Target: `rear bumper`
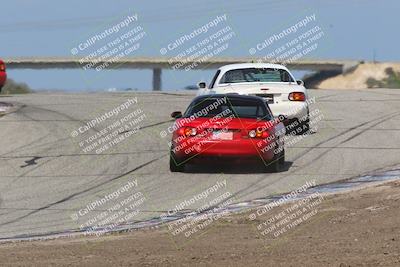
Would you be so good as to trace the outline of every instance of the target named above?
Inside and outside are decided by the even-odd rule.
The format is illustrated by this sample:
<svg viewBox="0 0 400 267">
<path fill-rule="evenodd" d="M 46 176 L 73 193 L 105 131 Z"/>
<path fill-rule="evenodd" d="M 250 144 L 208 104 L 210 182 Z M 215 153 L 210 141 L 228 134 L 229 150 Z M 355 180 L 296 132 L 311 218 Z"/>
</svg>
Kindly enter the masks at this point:
<svg viewBox="0 0 400 267">
<path fill-rule="evenodd" d="M 307 117 L 308 110 L 308 106 L 307 102 L 285 101 L 283 102 L 271 104 L 269 106 L 274 116 L 276 117 L 280 115 L 284 115 L 286 118 L 291 119 L 298 119 L 305 118 L 306 115 Z"/>
<path fill-rule="evenodd" d="M 174 145 L 173 151 L 178 160 L 195 159 L 213 159 L 217 158 L 234 159 L 261 159 L 268 161 L 272 160 L 274 156 L 274 149 L 277 149 L 275 142 L 266 142 L 266 140 L 260 139 L 250 139 L 246 140 L 199 140 L 192 144 L 184 147 L 180 144 Z"/>
</svg>

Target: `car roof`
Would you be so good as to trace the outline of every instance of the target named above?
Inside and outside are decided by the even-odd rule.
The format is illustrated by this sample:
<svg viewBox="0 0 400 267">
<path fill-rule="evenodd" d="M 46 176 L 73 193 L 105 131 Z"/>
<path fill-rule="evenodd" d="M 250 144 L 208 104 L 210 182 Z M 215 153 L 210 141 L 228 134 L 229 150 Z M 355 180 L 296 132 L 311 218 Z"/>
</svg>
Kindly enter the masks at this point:
<svg viewBox="0 0 400 267">
<path fill-rule="evenodd" d="M 239 63 L 237 64 L 231 64 L 220 67 L 219 70 L 223 71 L 224 72 L 235 69 L 254 68 L 274 68 L 288 70 L 285 66 L 279 64 L 265 63 Z"/>
</svg>

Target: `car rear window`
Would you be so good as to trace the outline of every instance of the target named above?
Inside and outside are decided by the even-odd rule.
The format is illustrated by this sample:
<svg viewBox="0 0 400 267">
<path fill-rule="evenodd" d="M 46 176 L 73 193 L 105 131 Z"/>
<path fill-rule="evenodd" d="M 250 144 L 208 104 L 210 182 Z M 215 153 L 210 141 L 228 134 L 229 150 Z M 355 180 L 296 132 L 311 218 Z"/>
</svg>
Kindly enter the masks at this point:
<svg viewBox="0 0 400 267">
<path fill-rule="evenodd" d="M 183 117 L 188 117 L 192 116 L 197 117 L 216 117 L 214 116 L 227 117 L 232 116 L 236 118 L 247 118 L 266 119 L 270 119 L 271 116 L 263 102 L 256 99 L 245 99 L 231 98 L 225 97 L 227 98 L 203 98 L 199 100 L 192 102 L 185 113 Z"/>
<path fill-rule="evenodd" d="M 246 68 L 244 69 L 236 69 L 227 71 L 222 77 L 219 83 L 234 83 L 255 82 L 295 82 L 291 76 L 287 71 L 283 69 L 263 68 Z"/>
</svg>

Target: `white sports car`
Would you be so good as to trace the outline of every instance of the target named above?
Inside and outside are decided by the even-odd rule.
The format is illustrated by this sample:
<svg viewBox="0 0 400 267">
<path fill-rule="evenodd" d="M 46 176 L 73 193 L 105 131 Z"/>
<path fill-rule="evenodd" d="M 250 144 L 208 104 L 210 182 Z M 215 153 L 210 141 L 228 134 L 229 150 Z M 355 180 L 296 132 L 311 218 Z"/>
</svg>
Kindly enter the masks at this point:
<svg viewBox="0 0 400 267">
<path fill-rule="evenodd" d="M 208 88 L 205 82 L 198 83 L 199 88 L 198 95 L 211 94 L 227 94 L 234 93 L 244 95 L 252 95 L 261 97 L 265 99 L 275 118 L 281 115 L 285 116 L 287 125 L 292 125 L 293 123 L 302 127 L 302 132 L 309 130 L 309 117 L 308 96 L 302 80 L 297 81 L 285 66 L 276 64 L 256 63 L 243 63 L 237 64 L 226 65 L 218 69 L 211 82 Z"/>
</svg>

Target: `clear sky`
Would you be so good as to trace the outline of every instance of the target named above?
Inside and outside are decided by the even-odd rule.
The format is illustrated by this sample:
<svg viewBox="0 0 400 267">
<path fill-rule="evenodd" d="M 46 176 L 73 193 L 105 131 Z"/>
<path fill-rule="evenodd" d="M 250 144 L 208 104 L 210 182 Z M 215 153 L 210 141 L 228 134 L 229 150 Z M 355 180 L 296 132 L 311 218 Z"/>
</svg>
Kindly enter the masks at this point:
<svg viewBox="0 0 400 267">
<path fill-rule="evenodd" d="M 38 56 L 61 56 L 70 57 L 72 49 L 95 34 L 99 33 L 125 18 L 127 14 L 138 14 L 138 20 L 134 23 L 141 26 L 146 35 L 140 42 L 140 47 L 129 56 L 161 56 L 160 49 L 167 46 L 183 35 L 190 33 L 219 16 L 226 14 L 228 19 L 215 29 L 228 25 L 235 36 L 227 42 L 230 46 L 217 55 L 249 57 L 249 49 L 255 47 L 266 39 L 297 23 L 306 17 L 315 14 L 315 20 L 303 29 L 319 26 L 325 35 L 318 41 L 318 48 L 307 54 L 304 58 L 333 59 L 352 59 L 373 60 L 374 54 L 377 61 L 400 61 L 398 28 L 399 22 L 400 1 L 392 0 L 375 1 L 371 0 L 263 0 L 222 1 L 214 0 L 195 1 L 187 0 L 151 1 L 138 1 L 122 0 L 116 1 L 92 0 L 88 1 L 76 0 L 63 1 L 47 0 L 15 0 L 1 2 L 0 31 L 0 58 Z M 35 89 L 51 89 L 90 90 L 112 88 L 131 88 L 150 89 L 152 74 L 150 70 L 95 71 L 71 70 L 44 71 L 32 70 L 9 70 L 9 77 L 20 82 L 25 82 Z M 189 71 L 163 71 L 163 89 L 180 89 L 187 85 L 195 84 L 200 80 L 211 80 L 212 71 Z M 166 56 L 174 56 L 189 47 L 186 45 L 167 53 Z M 203 33 L 186 44 L 195 44 L 209 34 Z M 257 51 L 256 56 L 265 56 L 270 50 Z M 284 43 L 295 35 L 280 41 Z"/>
</svg>

